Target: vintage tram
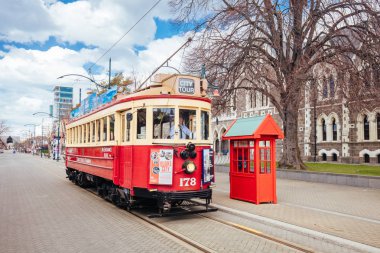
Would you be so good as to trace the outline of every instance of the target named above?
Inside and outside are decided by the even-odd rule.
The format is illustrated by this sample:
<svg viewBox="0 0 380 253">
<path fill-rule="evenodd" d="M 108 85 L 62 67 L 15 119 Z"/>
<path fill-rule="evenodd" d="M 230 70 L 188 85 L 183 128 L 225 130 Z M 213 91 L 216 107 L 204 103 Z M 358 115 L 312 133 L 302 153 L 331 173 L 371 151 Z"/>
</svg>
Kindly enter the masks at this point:
<svg viewBox="0 0 380 253">
<path fill-rule="evenodd" d="M 204 203 L 204 210 L 210 210 L 209 206 L 212 196 L 212 187 L 215 179 L 212 144 L 210 134 L 211 101 L 207 94 L 207 81 L 196 76 L 173 74 L 175 75 L 159 74 L 155 76 L 154 84 L 131 94 L 115 93 L 107 104 L 98 103 L 98 108 L 89 108 L 89 100 L 82 104 L 78 110 L 83 112 L 75 114 L 66 126 L 66 172 L 69 179 L 79 185 L 85 187 L 90 185 L 96 187 L 98 194 L 107 199 L 119 205 L 129 208 L 140 202 L 149 200 L 155 202 L 160 213 L 168 213 L 171 208 L 189 200 L 198 199 L 200 203 Z"/>
</svg>

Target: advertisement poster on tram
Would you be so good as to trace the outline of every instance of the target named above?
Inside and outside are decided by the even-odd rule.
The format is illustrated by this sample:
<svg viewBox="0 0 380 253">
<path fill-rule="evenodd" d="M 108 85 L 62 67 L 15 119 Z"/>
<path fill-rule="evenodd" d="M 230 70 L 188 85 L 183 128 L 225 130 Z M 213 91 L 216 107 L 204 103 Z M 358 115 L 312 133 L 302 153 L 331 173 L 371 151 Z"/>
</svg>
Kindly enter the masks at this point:
<svg viewBox="0 0 380 253">
<path fill-rule="evenodd" d="M 149 184 L 166 185 L 172 185 L 173 175 L 173 150 L 169 149 L 151 149 L 150 158 L 150 173 Z"/>
</svg>

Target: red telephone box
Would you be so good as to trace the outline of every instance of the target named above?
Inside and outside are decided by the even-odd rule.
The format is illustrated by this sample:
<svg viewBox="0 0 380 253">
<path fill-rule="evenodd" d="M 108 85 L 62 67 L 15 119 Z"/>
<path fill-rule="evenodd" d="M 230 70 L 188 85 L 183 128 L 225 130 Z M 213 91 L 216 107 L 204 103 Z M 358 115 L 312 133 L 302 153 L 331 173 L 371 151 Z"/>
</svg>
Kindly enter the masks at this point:
<svg viewBox="0 0 380 253">
<path fill-rule="evenodd" d="M 276 188 L 276 167 L 275 140 L 284 138 L 283 132 L 270 115 L 256 117 L 248 118 L 241 118 L 234 121 L 223 136 L 223 140 L 230 140 L 230 198 L 242 200 L 258 204 L 266 202 L 277 203 Z"/>
</svg>

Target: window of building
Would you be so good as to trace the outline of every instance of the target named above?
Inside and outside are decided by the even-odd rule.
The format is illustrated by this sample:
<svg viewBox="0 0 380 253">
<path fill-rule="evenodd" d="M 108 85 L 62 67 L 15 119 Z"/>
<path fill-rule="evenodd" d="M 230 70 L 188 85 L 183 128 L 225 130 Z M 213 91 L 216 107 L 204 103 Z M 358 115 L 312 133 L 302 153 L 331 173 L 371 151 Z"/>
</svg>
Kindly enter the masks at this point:
<svg viewBox="0 0 380 253">
<path fill-rule="evenodd" d="M 323 153 L 322 156 L 322 161 L 327 161 L 327 157 L 326 153 Z"/>
<path fill-rule="evenodd" d="M 137 139 L 146 139 L 146 109 L 138 109 L 137 112 Z"/>
<path fill-rule="evenodd" d="M 376 123 L 377 127 L 377 139 L 380 140 L 380 113 L 377 113 L 376 118 L 376 119 L 377 125 Z"/>
<path fill-rule="evenodd" d="M 369 125 L 368 116 L 366 115 L 365 114 L 363 122 L 364 130 L 364 140 L 369 140 Z"/>
<path fill-rule="evenodd" d="M 364 161 L 365 163 L 369 163 L 370 162 L 370 158 L 369 154 L 364 154 Z"/>
<path fill-rule="evenodd" d="M 333 137 L 333 141 L 336 141 L 337 139 L 337 126 L 335 118 L 333 118 L 332 121 L 332 129 Z"/>
<path fill-rule="evenodd" d="M 196 130 L 196 110 L 179 109 L 179 138 L 182 139 L 194 139 L 197 137 L 195 136 Z"/>
<path fill-rule="evenodd" d="M 107 141 L 107 117 L 103 117 L 102 120 L 102 126 L 103 124 L 102 131 L 102 141 Z"/>
<path fill-rule="evenodd" d="M 380 163 L 380 154 L 378 154 L 377 157 L 377 162 Z"/>
<path fill-rule="evenodd" d="M 332 99 L 335 95 L 335 83 L 333 77 L 331 76 L 329 80 L 330 90 L 330 97 L 332 97 Z"/>
<path fill-rule="evenodd" d="M 322 140 L 325 141 L 326 141 L 327 138 L 326 123 L 324 119 L 322 119 Z"/>
<path fill-rule="evenodd" d="M 154 108 L 153 111 L 153 139 L 174 139 L 175 130 L 174 121 L 175 113 L 175 109 L 173 108 Z"/>
<path fill-rule="evenodd" d="M 337 155 L 338 154 L 334 153 L 332 155 L 332 161 L 337 161 Z"/>
<path fill-rule="evenodd" d="M 256 106 L 256 93 L 254 90 L 251 94 L 250 99 L 250 108 L 255 108 Z"/>
<path fill-rule="evenodd" d="M 328 96 L 328 87 L 326 81 L 324 81 L 323 84 L 323 91 L 322 95 L 323 93 L 323 98 L 327 98 Z"/>
<path fill-rule="evenodd" d="M 115 140 L 115 115 L 110 115 L 109 117 L 108 115 L 109 123 L 109 130 L 110 134 L 109 138 L 110 136 L 109 140 L 111 141 Z"/>
<path fill-rule="evenodd" d="M 201 111 L 201 139 L 204 140 L 208 140 L 209 136 L 209 113 L 205 111 Z"/>
</svg>

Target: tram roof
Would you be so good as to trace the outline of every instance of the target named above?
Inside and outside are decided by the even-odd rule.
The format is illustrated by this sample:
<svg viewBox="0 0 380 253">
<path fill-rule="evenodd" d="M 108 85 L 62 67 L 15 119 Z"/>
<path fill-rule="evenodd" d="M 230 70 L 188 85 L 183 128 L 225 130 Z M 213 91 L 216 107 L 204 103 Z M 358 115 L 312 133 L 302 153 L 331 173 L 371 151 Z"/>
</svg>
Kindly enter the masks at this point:
<svg viewBox="0 0 380 253">
<path fill-rule="evenodd" d="M 72 122 L 90 115 L 119 103 L 143 99 L 167 98 L 192 99 L 199 100 L 207 102 L 211 102 L 206 92 L 208 84 L 206 79 L 202 79 L 198 77 L 190 75 L 170 74 L 158 74 L 154 77 L 153 84 L 148 86 L 133 93 L 124 94 L 115 92 L 113 94 L 110 89 L 104 94 L 108 99 L 105 103 L 97 104 L 97 107 L 88 109 L 89 105 L 89 101 L 83 100 L 80 108 L 73 109 L 75 110 L 81 110 L 84 112 L 77 116 L 71 117 L 70 123 Z M 107 97 L 107 93 L 112 94 L 111 100 Z"/>
</svg>

